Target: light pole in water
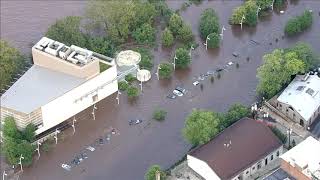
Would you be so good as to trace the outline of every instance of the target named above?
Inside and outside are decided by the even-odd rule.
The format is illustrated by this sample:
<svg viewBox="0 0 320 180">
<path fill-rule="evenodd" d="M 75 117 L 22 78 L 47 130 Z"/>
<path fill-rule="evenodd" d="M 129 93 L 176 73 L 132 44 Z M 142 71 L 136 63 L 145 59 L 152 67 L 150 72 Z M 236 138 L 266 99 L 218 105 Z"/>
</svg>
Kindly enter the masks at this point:
<svg viewBox="0 0 320 180">
<path fill-rule="evenodd" d="M 5 180 L 5 176 L 7 176 L 6 172 L 5 171 L 4 169 L 3 174 L 3 180 Z"/>
<path fill-rule="evenodd" d="M 72 122 L 73 134 L 75 134 L 75 126 L 76 118 L 74 117 Z"/>
<path fill-rule="evenodd" d="M 206 48 L 207 51 L 208 48 L 208 40 L 210 40 L 209 36 L 210 34 L 206 37 L 206 42 L 204 44 Z"/>
<path fill-rule="evenodd" d="M 58 136 L 57 136 L 60 132 L 57 128 L 54 135 L 54 138 L 56 142 L 57 145 L 58 140 Z"/>
<path fill-rule="evenodd" d="M 189 53 L 190 59 L 192 54 L 191 53 L 193 49 L 194 51 L 194 49 L 193 45 L 191 45 Z M 176 59 L 176 56 L 175 57 Z"/>
<path fill-rule="evenodd" d="M 93 118 L 94 121 L 96 119 L 95 115 L 95 111 L 97 108 L 95 104 L 94 104 L 92 112 Z"/>
<path fill-rule="evenodd" d="M 292 130 L 290 127 L 287 131 L 288 137 L 288 141 L 289 139 L 288 144 L 288 148 L 290 149 L 291 144 L 290 140 L 291 142 L 291 138 Z"/>
<path fill-rule="evenodd" d="M 258 6 L 256 14 L 256 15 L 258 19 L 259 11 L 262 9 L 260 8 L 262 7 Z"/>
<path fill-rule="evenodd" d="M 18 163 L 20 166 L 21 171 L 23 171 L 22 163 L 22 159 L 24 159 L 24 158 L 21 153 L 19 160 L 19 163 Z"/>
<path fill-rule="evenodd" d="M 226 30 L 224 26 L 223 25 L 221 32 L 220 37 L 221 35 L 221 40 L 223 40 L 224 31 Z"/>
<path fill-rule="evenodd" d="M 157 79 L 159 80 L 159 70 L 161 69 L 160 64 L 159 64 L 157 68 L 157 70 L 155 74 L 157 75 Z"/>
<path fill-rule="evenodd" d="M 177 58 L 178 59 L 176 55 L 175 54 L 173 61 L 172 65 L 173 63 L 173 68 L 175 71 L 176 63 Z M 190 49 L 190 53 L 191 55 L 191 51 Z"/>
<path fill-rule="evenodd" d="M 117 101 L 118 106 L 120 102 L 120 100 L 119 99 L 121 94 L 122 93 L 118 90 L 116 99 Z"/>
<path fill-rule="evenodd" d="M 241 19 L 240 26 L 241 24 L 241 29 L 242 31 L 243 21 L 244 20 L 246 19 L 244 15 L 243 15 Z"/>
<path fill-rule="evenodd" d="M 38 140 L 37 143 L 37 148 L 34 150 L 37 151 L 38 155 L 38 160 L 40 157 L 40 146 L 41 144 Z"/>
</svg>

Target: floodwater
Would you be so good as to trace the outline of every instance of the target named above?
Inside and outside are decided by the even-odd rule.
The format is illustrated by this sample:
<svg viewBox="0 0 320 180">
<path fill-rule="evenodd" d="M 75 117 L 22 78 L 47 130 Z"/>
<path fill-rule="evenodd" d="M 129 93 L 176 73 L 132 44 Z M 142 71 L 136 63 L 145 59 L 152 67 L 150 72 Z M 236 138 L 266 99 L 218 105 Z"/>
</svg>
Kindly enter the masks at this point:
<svg viewBox="0 0 320 180">
<path fill-rule="evenodd" d="M 191 25 L 196 36 L 196 40 L 200 45 L 196 50 L 192 51 L 192 64 L 188 70 L 176 71 L 173 78 L 168 81 L 157 81 L 155 75 L 151 81 L 143 84 L 143 91 L 140 97 L 134 101 L 129 101 L 124 93 L 120 95 L 120 105 L 116 104 L 116 95 L 111 96 L 97 104 L 96 121 L 90 116 L 91 108 L 77 116 L 76 132 L 72 137 L 72 129 L 66 130 L 64 136 L 60 138 L 58 144 L 51 152 L 42 154 L 39 160 L 35 160 L 32 166 L 24 169 L 21 179 L 30 180 L 54 180 L 58 179 L 79 180 L 85 179 L 100 180 L 142 180 L 145 172 L 150 165 L 158 164 L 164 168 L 168 168 L 181 158 L 191 147 L 183 138 L 181 134 L 185 118 L 194 108 L 201 108 L 218 111 L 224 111 L 232 104 L 237 102 L 249 105 L 255 101 L 255 89 L 257 84 L 256 69 L 262 62 L 262 56 L 276 48 L 290 46 L 299 41 L 305 41 L 312 45 L 316 52 L 320 52 L 320 17 L 318 13 L 320 6 L 320 1 L 300 1 L 295 4 L 289 4 L 284 14 L 274 12 L 268 17 L 261 20 L 256 28 L 250 28 L 244 27 L 242 31 L 237 27 L 231 27 L 228 23 L 228 19 L 233 9 L 241 4 L 241 1 L 206 1 L 198 6 L 193 5 L 181 14 L 187 23 Z M 201 12 L 208 7 L 215 8 L 220 18 L 220 22 L 226 29 L 220 49 L 206 51 L 198 35 L 198 22 Z M 282 38 L 284 25 L 288 18 L 301 13 L 305 9 L 312 9 L 314 13 L 314 23 L 311 29 L 293 39 Z M 61 163 L 70 162 L 75 155 L 108 131 L 112 127 L 120 131 L 120 135 L 112 136 L 110 143 L 97 148 L 95 152 L 88 152 L 88 158 L 70 171 L 66 171 L 61 168 Z M 220 79 L 216 78 L 212 84 L 209 79 L 200 82 L 204 85 L 202 91 L 199 86 L 193 87 L 192 82 L 202 73 L 226 65 L 231 60 L 234 64 L 223 72 Z M 155 65 L 162 61 L 167 61 L 173 54 L 170 50 L 159 47 L 154 51 Z M 167 99 L 166 95 L 177 85 L 184 86 L 188 91 L 187 95 L 173 100 Z M 166 121 L 160 122 L 152 121 L 152 112 L 157 106 L 168 111 Z M 127 121 L 134 118 L 141 118 L 143 123 L 136 126 L 129 126 Z M 168 1 L 169 5 L 174 8 L 180 7 L 180 1 Z M 23 23 L 25 18 L 24 11 L 14 17 Z M 37 34 L 33 30 L 25 29 L 24 34 Z M 238 58 L 232 57 L 232 51 L 241 54 Z M 251 38 L 257 41 L 260 45 L 250 42 Z M 237 69 L 236 63 L 240 64 Z M 13 42 L 17 39 L 12 38 Z"/>
</svg>

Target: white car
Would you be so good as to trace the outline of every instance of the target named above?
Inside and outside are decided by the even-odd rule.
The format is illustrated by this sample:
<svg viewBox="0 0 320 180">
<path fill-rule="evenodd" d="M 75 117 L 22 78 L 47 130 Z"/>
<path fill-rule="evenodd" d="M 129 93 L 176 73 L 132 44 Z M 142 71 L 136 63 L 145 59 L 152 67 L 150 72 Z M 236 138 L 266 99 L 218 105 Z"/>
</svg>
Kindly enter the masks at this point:
<svg viewBox="0 0 320 180">
<path fill-rule="evenodd" d="M 61 167 L 66 170 L 69 171 L 71 170 L 71 166 L 67 164 L 62 164 Z"/>
<path fill-rule="evenodd" d="M 91 146 L 87 146 L 89 147 L 86 147 L 86 149 L 92 152 L 95 151 L 95 148 Z"/>
<path fill-rule="evenodd" d="M 183 92 L 182 94 L 181 92 L 177 90 L 173 90 L 173 94 L 180 97 L 183 96 Z"/>
<path fill-rule="evenodd" d="M 196 81 L 192 83 L 194 84 L 192 85 L 197 86 L 199 83 L 199 81 Z"/>
</svg>

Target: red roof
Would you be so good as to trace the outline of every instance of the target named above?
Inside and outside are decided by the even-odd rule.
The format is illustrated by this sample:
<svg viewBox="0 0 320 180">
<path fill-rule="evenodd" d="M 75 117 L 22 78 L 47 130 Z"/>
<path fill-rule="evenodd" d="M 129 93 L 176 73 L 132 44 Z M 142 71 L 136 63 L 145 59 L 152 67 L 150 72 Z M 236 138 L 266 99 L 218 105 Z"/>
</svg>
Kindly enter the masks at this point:
<svg viewBox="0 0 320 180">
<path fill-rule="evenodd" d="M 230 179 L 237 175 L 243 171 L 256 162 L 280 147 L 282 144 L 280 140 L 274 135 L 270 128 L 262 123 L 249 118 L 243 118 L 235 123 L 231 126 L 226 129 L 211 141 L 197 148 L 189 153 L 189 155 L 193 156 L 207 163 L 221 179 Z"/>
</svg>

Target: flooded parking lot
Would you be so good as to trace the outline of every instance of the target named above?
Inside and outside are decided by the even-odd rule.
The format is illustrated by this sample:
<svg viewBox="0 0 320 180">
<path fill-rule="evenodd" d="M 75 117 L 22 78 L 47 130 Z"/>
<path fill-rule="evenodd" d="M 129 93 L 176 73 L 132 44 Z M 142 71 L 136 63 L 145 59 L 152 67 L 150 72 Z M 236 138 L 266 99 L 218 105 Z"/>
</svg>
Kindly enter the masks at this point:
<svg viewBox="0 0 320 180">
<path fill-rule="evenodd" d="M 299 41 L 304 41 L 312 45 L 316 52 L 320 52 L 320 17 L 317 13 L 320 9 L 320 2 L 314 1 L 300 1 L 296 4 L 289 4 L 284 14 L 274 13 L 260 21 L 256 28 L 245 28 L 241 31 L 240 27 L 231 27 L 227 22 L 233 8 L 239 5 L 242 1 L 205 1 L 198 6 L 191 6 L 181 13 L 186 22 L 190 24 L 196 36 L 196 41 L 201 45 L 192 52 L 192 64 L 188 70 L 177 70 L 171 80 L 164 80 L 158 81 L 154 74 L 151 80 L 143 85 L 143 92 L 138 99 L 132 101 L 128 100 L 125 94 L 120 95 L 120 105 L 117 105 L 116 93 L 97 104 L 96 121 L 92 117 L 90 108 L 77 116 L 76 132 L 73 136 L 72 127 L 66 130 L 64 137 L 60 137 L 58 144 L 48 153 L 44 153 L 39 160 L 35 160 L 32 166 L 24 170 L 21 179 L 31 180 L 82 179 L 105 180 L 141 180 L 147 168 L 153 164 L 159 164 L 164 168 L 168 168 L 177 161 L 189 150 L 190 146 L 183 138 L 181 134 L 181 129 L 184 125 L 185 116 L 194 108 L 204 108 L 219 111 L 224 111 L 232 104 L 237 102 L 249 105 L 255 101 L 255 90 L 257 83 L 256 70 L 262 62 L 262 55 L 276 48 L 290 46 Z M 13 4 L 7 5 L 5 8 L 2 4 L 1 10 L 7 8 L 5 23 L 10 27 L 15 27 L 16 22 L 20 22 L 24 29 L 5 29 L 1 20 L 1 31 L 4 38 L 8 39 L 18 47 L 25 48 L 26 42 L 30 43 L 36 41 L 43 35 L 35 29 L 28 26 L 22 22 L 31 22 L 24 18 L 33 17 L 32 21 L 41 23 L 43 16 L 37 16 L 37 11 L 21 11 L 12 14 L 13 9 L 17 8 Z M 208 7 L 214 8 L 219 15 L 221 26 L 224 25 L 226 29 L 220 49 L 206 51 L 198 35 L 198 22 L 201 12 Z M 311 8 L 314 12 L 314 23 L 311 29 L 293 39 L 283 38 L 283 28 L 287 19 L 306 10 Z M 94 142 L 100 137 L 108 134 L 111 127 L 119 131 L 120 135 L 112 137 L 110 142 L 96 147 L 94 152 L 87 152 L 88 157 L 68 172 L 61 167 L 61 163 L 68 163 L 86 147 Z M 230 62 L 234 63 L 221 72 L 221 78 L 215 76 L 213 84 L 208 77 L 198 81 L 203 85 L 203 90 L 198 86 L 192 84 L 201 74 L 225 67 Z M 154 51 L 155 65 L 172 57 L 172 51 L 159 47 Z M 84 3 L 77 1 L 71 1 L 82 5 L 66 6 L 59 11 L 62 16 L 81 13 Z M 157 106 L 165 109 L 168 113 L 165 121 L 159 122 L 152 120 L 152 112 Z M 182 86 L 188 91 L 185 96 L 172 99 L 165 98 L 177 85 Z M 142 123 L 135 126 L 129 126 L 128 120 L 141 117 Z M 180 1 L 167 1 L 171 7 L 180 7 Z M 45 20 L 43 33 L 48 25 L 59 16 Z M 22 33 L 26 36 L 22 42 L 12 34 Z M 48 12 L 62 6 L 56 5 L 46 7 Z M 35 9 L 44 7 L 43 3 L 33 3 Z M 25 3 L 28 8 L 28 2 L 20 1 L 18 8 Z M 234 57 L 232 52 L 237 52 L 240 56 Z M 17 20 L 9 21 L 10 17 Z M 27 53 L 31 47 L 26 47 Z M 26 12 L 35 14 L 25 15 Z"/>
</svg>

